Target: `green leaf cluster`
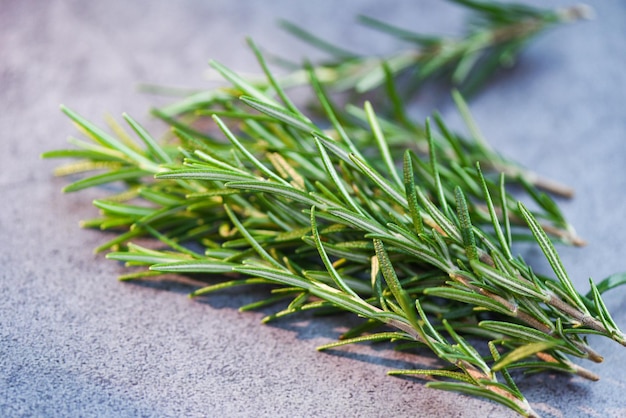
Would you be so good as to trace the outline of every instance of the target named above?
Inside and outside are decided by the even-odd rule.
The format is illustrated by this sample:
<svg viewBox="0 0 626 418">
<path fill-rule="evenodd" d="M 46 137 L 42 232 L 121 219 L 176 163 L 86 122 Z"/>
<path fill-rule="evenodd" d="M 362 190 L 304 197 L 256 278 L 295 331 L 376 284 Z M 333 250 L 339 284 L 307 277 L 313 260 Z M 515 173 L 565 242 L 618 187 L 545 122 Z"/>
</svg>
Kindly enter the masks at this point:
<svg viewBox="0 0 626 418">
<path fill-rule="evenodd" d="M 258 46 L 249 41 L 266 79 L 250 81 L 217 62 L 210 63 L 229 85 L 196 95 L 153 113 L 171 126 L 171 135 L 157 142 L 134 118 L 123 116 L 131 132 L 112 121 L 112 135 L 63 106 L 62 110 L 91 141 L 71 139 L 76 148 L 49 152 L 44 157 L 78 159 L 59 169 L 59 174 L 92 173 L 65 187 L 67 193 L 95 186 L 123 184 L 123 188 L 94 203 L 103 215 L 83 222 L 85 226 L 115 231 L 116 236 L 96 249 L 136 269 L 121 278 L 127 280 L 170 274 L 211 275 L 211 283 L 192 292 L 194 298 L 225 289 L 261 284 L 271 289 L 267 298 L 241 308 L 245 310 L 276 304 L 281 307 L 263 320 L 270 321 L 303 311 L 351 312 L 364 319 L 362 324 L 344 334 L 342 341 L 322 346 L 322 350 L 362 341 L 398 341 L 430 351 L 443 362 L 442 368 L 390 371 L 394 374 L 425 376 L 431 387 L 482 396 L 505 405 L 525 416 L 535 414 L 513 379 L 511 370 L 558 370 L 594 380 L 598 377 L 571 361 L 572 356 L 600 362 L 603 358 L 590 347 L 585 336 L 596 333 L 626 345 L 626 339 L 603 303 L 601 293 L 624 282 L 622 275 L 609 278 L 583 296 L 575 289 L 555 249 L 554 242 L 580 243 L 554 201 L 539 189 L 547 183 L 494 152 L 476 127 L 461 92 L 452 95 L 469 128 L 469 138 L 451 131 L 438 113 L 421 125 L 409 119 L 400 95 L 392 58 L 377 64 L 383 94 L 391 100 L 391 112 L 378 114 L 374 104 L 339 106 L 331 97 L 332 84 L 320 76 L 325 67 L 305 65 L 299 76 L 305 76 L 319 113 L 306 114 L 291 100 L 285 87 L 294 84 L 274 76 Z M 457 44 L 473 44 L 480 35 L 491 39 L 530 21 L 548 25 L 558 20 L 552 14 L 535 9 L 458 0 L 462 4 L 479 12 L 483 23 Z M 540 276 L 515 252 L 514 243 L 522 240 L 536 243 L 552 268 L 555 277 Z M 449 56 L 435 49 L 423 54 L 416 71 L 439 71 L 452 63 Z M 467 53 L 454 52 L 456 71 L 472 72 Z M 507 190 L 506 183 L 517 184 L 525 194 L 526 206 Z M 423 47 L 436 48 L 438 38 L 419 37 L 414 41 Z M 155 237 L 151 248 L 137 244 L 138 237 Z M 334 51 L 342 63 L 350 63 L 353 58 Z"/>
<path fill-rule="evenodd" d="M 492 1 L 466 0 L 448 0 L 471 12 L 464 32 L 458 37 L 423 34 L 410 29 L 398 27 L 367 16 L 360 16 L 360 23 L 369 28 L 401 40 L 409 45 L 407 49 L 381 57 L 364 56 L 328 42 L 316 34 L 289 22 L 282 22 L 282 27 L 295 36 L 325 52 L 329 57 L 318 69 L 318 77 L 326 83 L 340 90 L 353 90 L 363 93 L 384 85 L 387 74 L 406 79 L 404 91 L 407 98 L 419 91 L 425 83 L 435 80 L 445 80 L 468 97 L 478 92 L 500 68 L 513 66 L 520 52 L 538 35 L 555 26 L 588 17 L 590 12 L 583 5 L 556 10 L 541 9 L 520 4 L 502 4 Z M 288 83 L 299 83 L 302 79 L 302 75 L 296 72 L 289 78 Z M 297 64 L 289 63 L 291 68 L 298 68 Z"/>
</svg>

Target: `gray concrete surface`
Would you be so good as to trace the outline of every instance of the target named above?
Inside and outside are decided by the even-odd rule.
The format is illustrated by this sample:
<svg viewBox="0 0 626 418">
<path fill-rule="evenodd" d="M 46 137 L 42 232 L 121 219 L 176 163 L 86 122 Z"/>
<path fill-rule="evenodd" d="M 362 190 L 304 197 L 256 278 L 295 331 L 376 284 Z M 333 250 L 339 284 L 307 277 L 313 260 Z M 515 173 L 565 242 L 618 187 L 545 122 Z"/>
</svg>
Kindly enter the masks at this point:
<svg viewBox="0 0 626 418">
<path fill-rule="evenodd" d="M 357 50 L 383 51 L 400 46 L 394 41 L 352 24 L 354 15 L 361 13 L 425 31 L 455 31 L 461 15 L 440 1 L 388 1 L 314 2 L 201 0 L 167 1 L 0 1 L 0 416 L 168 417 L 179 416 L 356 416 L 495 417 L 511 415 L 506 409 L 485 401 L 426 389 L 421 382 L 385 376 L 388 368 L 407 367 L 428 360 L 372 346 L 354 347 L 331 354 L 317 353 L 315 347 L 337 336 L 343 320 L 330 318 L 311 323 L 306 316 L 262 327 L 258 322 L 263 313 L 239 313 L 236 308 L 256 295 L 215 295 L 202 304 L 184 297 L 190 288 L 183 284 L 123 284 L 114 279 L 123 269 L 91 251 L 106 238 L 98 232 L 78 229 L 78 220 L 96 215 L 90 201 L 98 192 L 60 195 L 67 180 L 52 178 L 55 162 L 39 160 L 40 152 L 65 146 L 65 138 L 76 133 L 57 108 L 62 102 L 95 121 L 126 111 L 155 130 L 162 129 L 145 113 L 156 98 L 136 93 L 136 86 L 142 82 L 189 87 L 203 86 L 207 60 L 213 57 L 241 71 L 256 67 L 242 40 L 248 34 L 268 49 L 283 54 L 315 54 L 280 31 L 275 24 L 278 16 L 290 19 Z M 586 290 L 589 275 L 598 280 L 614 272 L 626 270 L 626 168 L 626 7 L 624 2 L 597 1 L 596 20 L 553 31 L 534 43 L 517 67 L 474 100 L 472 108 L 484 132 L 497 148 L 544 174 L 577 187 L 577 198 L 563 202 L 564 210 L 590 245 L 583 249 L 563 249 L 564 261 L 577 285 Z M 626 417 L 624 365 L 626 350 L 609 340 L 590 338 L 606 359 L 604 364 L 584 364 L 603 377 L 597 384 L 556 375 L 541 375 L 522 380 L 521 385 L 537 411 L 548 417 Z M 617 322 L 626 327 L 626 287 L 607 294 L 607 303 Z M 450 107 L 441 110 L 457 121 Z"/>
</svg>

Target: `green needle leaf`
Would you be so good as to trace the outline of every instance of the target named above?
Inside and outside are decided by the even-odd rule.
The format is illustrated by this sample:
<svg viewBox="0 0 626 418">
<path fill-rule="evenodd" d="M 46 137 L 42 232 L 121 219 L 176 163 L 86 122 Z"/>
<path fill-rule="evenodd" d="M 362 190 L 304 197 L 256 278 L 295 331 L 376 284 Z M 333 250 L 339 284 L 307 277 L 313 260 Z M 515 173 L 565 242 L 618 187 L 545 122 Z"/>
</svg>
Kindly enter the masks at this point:
<svg viewBox="0 0 626 418">
<path fill-rule="evenodd" d="M 192 297 L 204 296 L 210 293 L 216 292 L 221 290 L 228 289 L 239 286 L 251 285 L 260 284 L 265 284 L 272 283 L 265 279 L 253 278 L 246 278 L 248 279 L 237 280 L 233 280 L 224 282 L 209 286 L 203 287 L 192 292 L 189 296 Z"/>
<path fill-rule="evenodd" d="M 237 265 L 237 264 L 213 260 L 199 260 L 195 261 L 188 261 L 168 263 L 161 263 L 150 266 L 150 270 L 162 272 L 183 273 L 199 273 L 220 274 L 232 272 Z"/>
<path fill-rule="evenodd" d="M 452 391 L 468 394 L 474 396 L 478 396 L 486 398 L 506 406 L 524 416 L 537 416 L 525 400 L 523 401 L 517 399 L 514 394 L 510 393 L 510 397 L 503 394 L 495 390 L 501 388 L 496 386 L 492 390 L 488 387 L 478 387 L 472 384 L 468 383 L 438 382 L 429 382 L 426 387 L 443 390 Z"/>
<path fill-rule="evenodd" d="M 295 188 L 290 185 L 288 186 L 267 181 L 234 181 L 226 183 L 226 186 L 232 188 L 248 190 L 258 192 L 265 192 L 269 194 L 273 194 L 284 197 L 309 206 L 324 206 L 317 202 L 307 193 Z"/>
<path fill-rule="evenodd" d="M 607 291 L 620 286 L 626 284 L 626 273 L 618 273 L 611 275 L 606 278 L 595 285 L 596 289 L 597 289 L 598 293 L 602 294 Z M 593 298 L 593 291 L 591 291 L 586 294 L 586 298 Z"/>
<path fill-rule="evenodd" d="M 513 316 L 514 312 L 508 307 L 501 303 L 486 296 L 479 294 L 465 291 L 458 289 L 443 287 L 434 287 L 423 290 L 426 295 L 427 295 L 454 300 L 487 309 L 491 311 L 498 312 L 508 316 Z"/>
<path fill-rule="evenodd" d="M 486 181 L 478 163 L 476 165 L 477 171 L 482 187 L 485 200 L 496 236 L 500 244 L 501 249 L 508 260 L 514 259 L 513 258 L 510 248 L 510 242 L 505 237 L 502 231 L 488 187 Z M 508 215 L 503 209 L 503 218 L 508 222 Z"/>
<path fill-rule="evenodd" d="M 541 352 L 547 351 L 561 344 L 555 341 L 546 342 L 542 341 L 528 344 L 519 347 L 508 353 L 492 366 L 492 370 L 499 371 L 504 369 L 512 364 Z"/>
<path fill-rule="evenodd" d="M 172 163 L 172 159 L 141 125 L 129 116 L 128 114 L 124 113 L 123 116 L 126 121 L 144 142 L 153 154 L 159 158 L 162 162 L 167 164 Z"/>
<path fill-rule="evenodd" d="M 522 296 L 533 298 L 542 301 L 547 302 L 550 298 L 550 296 L 546 294 L 532 283 L 504 272 L 498 270 L 479 261 L 471 260 L 470 265 L 475 272 L 489 281 L 492 285 L 510 289 L 509 292 L 518 294 Z"/>
<path fill-rule="evenodd" d="M 459 91 L 453 89 L 452 95 L 456 105 L 463 119 L 469 130 L 471 135 L 477 142 L 483 150 L 490 150 L 491 148 L 484 137 L 470 111 L 467 103 Z"/>
<path fill-rule="evenodd" d="M 395 188 L 390 184 L 377 172 L 364 161 L 355 155 L 350 154 L 350 157 L 360 170 L 374 182 L 390 197 L 398 204 L 405 207 L 408 206 L 405 197 Z"/>
<path fill-rule="evenodd" d="M 393 340 L 413 340 L 405 334 L 398 332 L 382 332 L 380 333 L 372 334 L 343 340 L 327 344 L 317 347 L 317 351 L 323 351 L 335 348 L 342 346 L 356 343 L 367 342 L 375 342 Z"/>
<path fill-rule="evenodd" d="M 130 148 L 122 142 L 117 140 L 102 130 L 73 111 L 64 106 L 61 106 L 61 110 L 94 139 L 105 146 L 120 152 L 125 155 L 130 159 L 134 161 L 143 169 L 155 173 L 159 171 L 159 166 Z"/>
<path fill-rule="evenodd" d="M 215 60 L 210 60 L 210 66 L 216 70 L 226 79 L 242 91 L 242 93 L 271 105 L 277 106 L 276 101 L 270 98 L 263 92 L 241 77 L 226 67 Z"/>
<path fill-rule="evenodd" d="M 455 194 L 460 228 L 467 257 L 470 262 L 478 260 L 478 252 L 474 236 L 473 229 L 465 197 L 461 189 L 457 186 L 455 189 Z"/>
<path fill-rule="evenodd" d="M 75 182 L 67 186 L 62 190 L 65 192 L 73 192 L 96 186 L 118 181 L 138 180 L 138 179 L 152 174 L 150 172 L 140 169 L 131 167 L 129 168 L 124 168 L 109 172 L 89 177 Z"/>
<path fill-rule="evenodd" d="M 334 267 L 325 251 L 324 246 L 319 235 L 319 233 L 315 216 L 315 206 L 312 206 L 311 211 L 311 226 L 313 238 L 317 249 L 324 265 L 338 287 L 340 289 L 344 292 L 356 298 L 359 298 L 357 294 L 346 284 L 341 276 Z"/>
<path fill-rule="evenodd" d="M 243 175 L 238 172 L 214 169 L 209 170 L 207 169 L 180 169 L 159 173 L 154 177 L 158 179 L 174 179 L 197 180 L 204 180 L 228 182 L 234 182 L 247 181 L 257 178 L 253 175 L 249 174 Z"/>
<path fill-rule="evenodd" d="M 296 129 L 309 133 L 313 131 L 317 131 L 317 127 L 308 120 L 303 118 L 301 115 L 292 113 L 283 108 L 271 105 L 251 97 L 241 96 L 240 99 L 249 106 L 269 116 L 273 119 L 280 121 Z"/>
<path fill-rule="evenodd" d="M 228 216 L 232 222 L 239 232 L 259 255 L 262 259 L 266 261 L 275 268 L 284 270 L 288 270 L 284 266 L 274 259 L 261 245 L 243 225 L 239 220 L 235 214 L 227 204 L 224 207 L 224 208 Z"/>
<path fill-rule="evenodd" d="M 427 118 L 425 126 L 426 132 L 426 136 L 428 141 L 429 149 L 429 153 L 431 172 L 435 182 L 435 187 L 437 195 L 438 200 L 444 214 L 447 214 L 448 210 L 447 202 L 441 181 L 441 177 L 439 172 L 439 168 L 437 160 L 437 152 L 436 152 L 434 139 L 431 131 L 429 118 L 428 120 Z"/>
<path fill-rule="evenodd" d="M 519 201 L 518 206 L 522 215 L 527 223 L 532 233 L 562 285 L 568 296 L 577 303 L 577 308 L 588 315 L 589 313 L 579 294 L 574 288 L 573 284 L 569 278 L 554 246 L 545 232 L 534 217 L 523 204 Z"/>
<path fill-rule="evenodd" d="M 373 240 L 377 258 L 378 258 L 381 271 L 385 280 L 396 300 L 400 305 L 404 314 L 408 320 L 416 329 L 420 328 L 418 321 L 417 312 L 415 311 L 413 302 L 402 286 L 396 274 L 382 241 L 375 239 Z"/>
<path fill-rule="evenodd" d="M 396 166 L 391 157 L 389 147 L 372 106 L 370 102 L 366 100 L 364 107 L 367 118 L 378 146 L 381 158 L 385 165 L 389 174 L 398 186 L 402 187 L 403 183 L 398 175 Z"/>
</svg>

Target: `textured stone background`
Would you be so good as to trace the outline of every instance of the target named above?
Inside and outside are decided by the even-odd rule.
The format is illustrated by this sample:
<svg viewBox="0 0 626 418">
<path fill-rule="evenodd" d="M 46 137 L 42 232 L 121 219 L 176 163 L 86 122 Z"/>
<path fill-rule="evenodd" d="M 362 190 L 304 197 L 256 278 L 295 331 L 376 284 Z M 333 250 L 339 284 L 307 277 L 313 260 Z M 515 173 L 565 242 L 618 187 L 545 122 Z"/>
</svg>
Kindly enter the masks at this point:
<svg viewBox="0 0 626 418">
<path fill-rule="evenodd" d="M 422 382 L 386 377 L 385 370 L 429 361 L 376 346 L 353 347 L 330 354 L 317 353 L 315 347 L 337 336 L 343 320 L 330 318 L 310 323 L 305 316 L 265 327 L 257 324 L 263 313 L 239 313 L 236 308 L 256 296 L 220 294 L 200 303 L 184 296 L 191 288 L 182 284 L 123 284 L 114 279 L 123 269 L 91 251 L 106 239 L 100 232 L 78 229 L 77 221 L 97 215 L 90 203 L 97 191 L 61 196 L 60 189 L 68 182 L 50 175 L 57 162 L 39 160 L 40 152 L 65 147 L 65 138 L 76 131 L 57 109 L 61 102 L 99 123 L 107 113 L 119 116 L 124 110 L 157 131 L 162 128 L 147 115 L 148 106 L 158 100 L 135 90 L 140 82 L 190 87 L 203 87 L 207 60 L 212 57 L 238 70 L 256 71 L 252 55 L 244 48 L 244 36 L 251 35 L 259 44 L 282 55 L 319 56 L 276 28 L 276 18 L 287 18 L 357 51 L 390 51 L 403 46 L 394 40 L 353 24 L 355 15 L 364 14 L 423 31 L 454 32 L 462 21 L 458 9 L 438 1 L 369 1 L 331 2 L 188 0 L 174 2 L 161 0 L 91 2 L 64 0 L 36 1 L 2 0 L 0 7 L 0 349 L 0 416 L 377 416 L 510 416 L 508 410 L 486 401 L 425 389 Z M 550 32 L 532 45 L 518 65 L 472 102 L 472 108 L 485 134 L 498 149 L 541 173 L 577 187 L 577 198 L 563 203 L 564 210 L 589 244 L 585 249 L 563 249 L 564 262 L 577 285 L 586 292 L 588 276 L 599 280 L 612 273 L 625 270 L 626 158 L 626 2 L 595 2 L 597 19 Z M 591 338 L 606 360 L 604 364 L 584 364 L 603 377 L 597 384 L 556 375 L 534 376 L 520 383 L 536 410 L 548 417 L 626 416 L 624 404 L 626 349 L 603 339 Z M 626 288 L 607 294 L 607 303 L 617 322 L 626 327 Z M 458 118 L 447 102 L 440 102 L 441 110 L 458 127 Z M 537 253 L 527 255 L 543 267 Z"/>
</svg>

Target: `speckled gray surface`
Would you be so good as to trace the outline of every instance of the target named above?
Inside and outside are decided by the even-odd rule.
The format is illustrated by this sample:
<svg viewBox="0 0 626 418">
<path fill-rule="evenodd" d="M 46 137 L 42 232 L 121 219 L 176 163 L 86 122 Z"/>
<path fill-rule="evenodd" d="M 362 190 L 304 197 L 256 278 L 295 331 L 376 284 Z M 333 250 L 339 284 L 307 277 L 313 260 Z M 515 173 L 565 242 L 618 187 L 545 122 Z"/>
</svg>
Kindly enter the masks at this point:
<svg viewBox="0 0 626 418">
<path fill-rule="evenodd" d="M 355 14 L 364 14 L 425 31 L 456 31 L 461 17 L 457 10 L 438 1 L 350 1 L 333 10 L 335 2 L 245 1 L 211 0 L 107 2 L 3 0 L 0 9 L 0 286 L 0 416 L 372 416 L 485 417 L 511 416 L 507 410 L 491 403 L 459 395 L 428 390 L 421 382 L 387 377 L 385 370 L 429 361 L 377 347 L 361 346 L 322 355 L 314 347 L 337 336 L 342 320 L 329 318 L 312 324 L 304 317 L 267 326 L 258 325 L 262 313 L 239 313 L 235 308 L 256 295 L 217 295 L 203 302 L 189 301 L 185 284 L 126 284 L 115 281 L 122 268 L 91 252 L 105 238 L 98 232 L 78 229 L 78 220 L 96 214 L 90 203 L 96 192 L 60 195 L 65 180 L 50 176 L 55 163 L 38 159 L 41 152 L 61 147 L 74 130 L 57 109 L 61 102 L 99 122 L 107 112 L 118 116 L 123 110 L 158 130 L 145 112 L 155 98 L 136 93 L 136 86 L 142 82 L 189 87 L 203 86 L 207 59 L 216 58 L 240 71 L 256 68 L 242 41 L 247 34 L 275 53 L 316 55 L 277 29 L 276 18 L 289 18 L 359 51 L 383 51 L 401 47 L 395 41 L 352 24 Z M 605 1 L 595 4 L 597 19 L 548 33 L 530 47 L 519 66 L 474 100 L 471 107 L 485 134 L 497 148 L 544 174 L 577 187 L 577 198 L 563 203 L 564 210 L 589 244 L 585 249 L 563 249 L 564 261 L 577 285 L 586 290 L 589 275 L 597 279 L 625 269 L 626 159 L 626 3 Z M 586 366 L 603 377 L 596 383 L 550 375 L 536 376 L 520 382 L 536 410 L 547 417 L 626 416 L 624 365 L 626 349 L 604 339 L 592 339 L 607 361 Z M 626 326 L 626 288 L 607 294 L 607 303 L 617 322 Z M 459 119 L 444 102 L 442 110 L 456 124 Z"/>
</svg>

